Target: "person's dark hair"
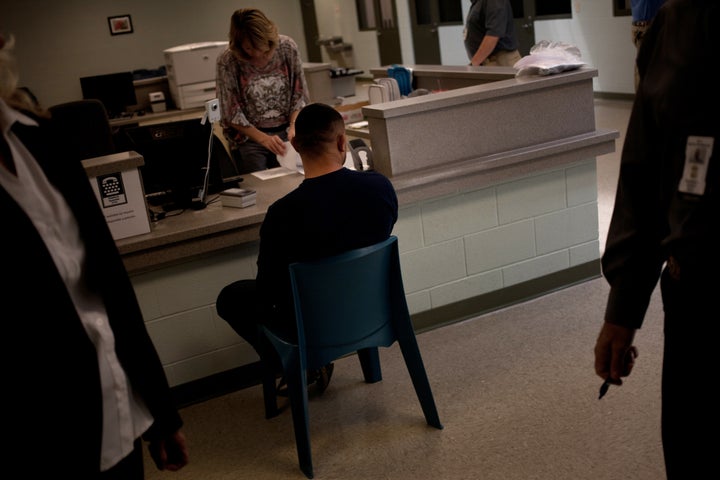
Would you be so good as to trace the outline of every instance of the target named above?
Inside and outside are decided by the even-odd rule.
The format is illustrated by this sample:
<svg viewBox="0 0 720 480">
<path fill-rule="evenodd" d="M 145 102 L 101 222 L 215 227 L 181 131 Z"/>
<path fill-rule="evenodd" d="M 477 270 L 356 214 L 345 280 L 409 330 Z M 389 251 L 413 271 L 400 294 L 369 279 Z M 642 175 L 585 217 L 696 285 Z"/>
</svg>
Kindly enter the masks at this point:
<svg viewBox="0 0 720 480">
<path fill-rule="evenodd" d="M 247 38 L 254 48 L 262 50 L 265 46 L 273 50 L 279 45 L 279 37 L 278 30 L 275 24 L 265 16 L 263 12 L 257 9 L 249 8 L 236 10 L 231 17 L 229 36 L 229 45 L 230 49 L 238 54 L 243 58 L 247 59 L 249 55 L 242 49 L 242 41 Z"/>
<path fill-rule="evenodd" d="M 339 135 L 343 134 L 345 130 L 345 126 L 344 121 L 340 113 L 331 106 L 321 103 L 313 103 L 304 107 L 297 116 L 295 122 L 295 133 L 294 144 L 296 149 L 301 153 L 319 154 L 323 153 L 328 143 L 335 142 Z"/>
</svg>

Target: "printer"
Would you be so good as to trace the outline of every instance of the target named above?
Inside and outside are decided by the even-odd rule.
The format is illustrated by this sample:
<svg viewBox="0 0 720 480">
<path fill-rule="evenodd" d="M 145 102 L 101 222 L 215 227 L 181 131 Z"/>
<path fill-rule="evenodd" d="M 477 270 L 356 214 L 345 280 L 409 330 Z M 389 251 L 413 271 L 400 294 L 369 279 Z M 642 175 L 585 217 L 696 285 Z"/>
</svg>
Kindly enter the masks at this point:
<svg viewBox="0 0 720 480">
<path fill-rule="evenodd" d="M 206 101 L 216 98 L 216 59 L 228 46 L 228 41 L 215 41 L 211 42 L 201 42 L 181 45 L 163 50 L 167 73 L 169 90 L 177 109 L 186 109 L 200 107 L 204 107 Z"/>
</svg>

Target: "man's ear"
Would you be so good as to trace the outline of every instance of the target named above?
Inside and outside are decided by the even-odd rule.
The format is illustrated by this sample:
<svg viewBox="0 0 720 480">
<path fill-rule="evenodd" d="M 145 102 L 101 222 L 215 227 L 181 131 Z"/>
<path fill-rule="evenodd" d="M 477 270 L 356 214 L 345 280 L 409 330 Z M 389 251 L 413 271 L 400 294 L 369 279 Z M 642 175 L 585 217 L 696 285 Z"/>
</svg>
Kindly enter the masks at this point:
<svg viewBox="0 0 720 480">
<path fill-rule="evenodd" d="M 291 144 L 296 151 L 299 151 L 297 144 L 296 137 L 293 137 L 290 141 Z"/>
<path fill-rule="evenodd" d="M 348 142 L 347 135 L 344 133 L 337 137 L 337 147 L 339 152 L 346 152 Z"/>
</svg>

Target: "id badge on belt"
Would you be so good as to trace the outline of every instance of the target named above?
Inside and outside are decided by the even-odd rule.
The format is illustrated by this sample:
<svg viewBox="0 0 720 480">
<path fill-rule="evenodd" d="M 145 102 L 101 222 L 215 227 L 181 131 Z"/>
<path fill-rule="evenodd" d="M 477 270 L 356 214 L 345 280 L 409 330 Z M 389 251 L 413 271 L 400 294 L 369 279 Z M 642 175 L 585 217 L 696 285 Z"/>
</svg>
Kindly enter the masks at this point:
<svg viewBox="0 0 720 480">
<path fill-rule="evenodd" d="M 685 161 L 682 178 L 679 183 L 678 190 L 683 193 L 698 195 L 704 195 L 706 187 L 706 179 L 709 163 L 713 148 L 714 139 L 711 137 L 689 136 L 687 141 Z"/>
</svg>

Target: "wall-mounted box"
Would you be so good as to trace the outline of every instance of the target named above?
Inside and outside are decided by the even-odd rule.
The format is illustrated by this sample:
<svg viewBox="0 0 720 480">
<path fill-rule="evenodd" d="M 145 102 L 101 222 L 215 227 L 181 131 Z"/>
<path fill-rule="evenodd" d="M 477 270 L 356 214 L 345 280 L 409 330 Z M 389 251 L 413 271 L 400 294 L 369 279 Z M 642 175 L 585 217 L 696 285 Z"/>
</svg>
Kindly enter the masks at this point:
<svg viewBox="0 0 720 480">
<path fill-rule="evenodd" d="M 151 231 L 148 210 L 143 188 L 139 169 L 144 163 L 143 156 L 133 151 L 129 151 L 87 159 L 82 161 L 91 184 L 105 217 L 113 237 L 116 240 L 147 233 Z"/>
<path fill-rule="evenodd" d="M 217 97 L 216 92 L 216 64 L 217 58 L 228 46 L 228 41 L 217 41 L 215 42 L 203 42 L 181 45 L 164 50 L 164 55 L 170 92 L 176 107 L 182 109 L 200 107 L 204 106 L 205 102 Z"/>
</svg>

